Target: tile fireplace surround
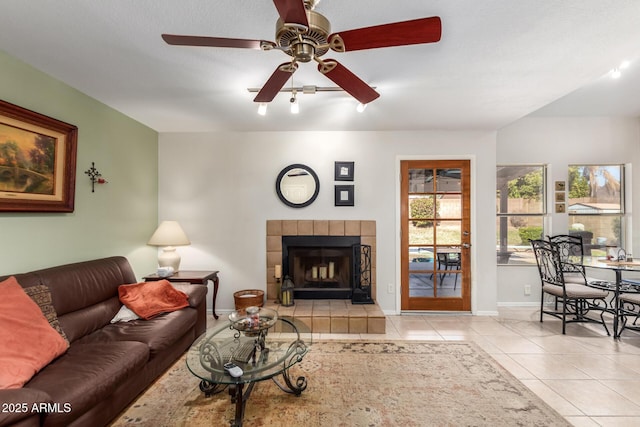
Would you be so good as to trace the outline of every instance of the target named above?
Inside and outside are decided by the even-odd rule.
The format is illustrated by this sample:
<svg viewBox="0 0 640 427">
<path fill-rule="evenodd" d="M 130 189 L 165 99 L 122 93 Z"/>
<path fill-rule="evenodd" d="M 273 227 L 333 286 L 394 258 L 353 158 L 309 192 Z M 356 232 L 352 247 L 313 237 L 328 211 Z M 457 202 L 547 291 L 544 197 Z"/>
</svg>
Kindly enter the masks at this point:
<svg viewBox="0 0 640 427">
<path fill-rule="evenodd" d="M 267 220 L 266 232 L 266 261 L 267 305 L 277 310 L 282 315 L 293 316 L 308 325 L 314 333 L 385 333 L 385 316 L 377 304 L 361 305 L 353 305 L 350 300 L 296 300 L 295 305 L 291 307 L 273 306 L 277 296 L 279 285 L 274 279 L 275 265 L 282 264 L 282 236 L 360 236 L 362 244 L 370 245 L 372 250 L 372 283 L 371 296 L 376 301 L 376 221 L 362 220 Z"/>
</svg>

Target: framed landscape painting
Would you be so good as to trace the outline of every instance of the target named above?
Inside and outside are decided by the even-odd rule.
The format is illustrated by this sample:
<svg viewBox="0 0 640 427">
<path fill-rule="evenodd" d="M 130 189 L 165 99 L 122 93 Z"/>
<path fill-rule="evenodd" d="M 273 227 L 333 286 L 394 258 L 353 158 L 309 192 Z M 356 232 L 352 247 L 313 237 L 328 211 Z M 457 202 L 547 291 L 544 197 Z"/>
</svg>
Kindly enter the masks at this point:
<svg viewBox="0 0 640 427">
<path fill-rule="evenodd" d="M 77 144 L 77 127 L 0 100 L 0 211 L 9 212 L 74 212 L 75 175 Z"/>
</svg>

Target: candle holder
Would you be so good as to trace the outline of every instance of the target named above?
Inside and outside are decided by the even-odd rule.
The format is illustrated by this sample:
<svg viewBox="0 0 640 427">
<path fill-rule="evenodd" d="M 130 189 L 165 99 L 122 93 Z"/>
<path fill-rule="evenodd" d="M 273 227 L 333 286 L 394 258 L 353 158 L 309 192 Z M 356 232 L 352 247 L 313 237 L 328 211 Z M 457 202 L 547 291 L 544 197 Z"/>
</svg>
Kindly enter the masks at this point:
<svg viewBox="0 0 640 427">
<path fill-rule="evenodd" d="M 274 272 L 274 278 L 276 279 L 276 283 L 280 283 L 281 282 L 282 274 L 281 265 L 275 265 Z"/>
<path fill-rule="evenodd" d="M 285 276 L 280 291 L 280 304 L 283 306 L 290 306 L 294 305 L 294 289 L 295 285 L 289 277 L 290 276 Z"/>
</svg>

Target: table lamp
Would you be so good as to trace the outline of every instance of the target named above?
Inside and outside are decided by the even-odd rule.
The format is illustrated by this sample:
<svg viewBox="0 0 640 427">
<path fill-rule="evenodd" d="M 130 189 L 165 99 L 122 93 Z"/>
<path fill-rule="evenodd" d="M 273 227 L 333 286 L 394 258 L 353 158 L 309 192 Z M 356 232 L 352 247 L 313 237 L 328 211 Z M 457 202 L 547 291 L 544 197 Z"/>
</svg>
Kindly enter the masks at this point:
<svg viewBox="0 0 640 427">
<path fill-rule="evenodd" d="M 178 272 L 181 259 L 180 255 L 176 251 L 176 246 L 190 245 L 190 241 L 177 221 L 163 221 L 158 227 L 151 237 L 147 244 L 150 245 L 163 247 L 163 251 L 158 255 L 158 263 L 159 267 L 172 267 L 174 272 Z"/>
</svg>

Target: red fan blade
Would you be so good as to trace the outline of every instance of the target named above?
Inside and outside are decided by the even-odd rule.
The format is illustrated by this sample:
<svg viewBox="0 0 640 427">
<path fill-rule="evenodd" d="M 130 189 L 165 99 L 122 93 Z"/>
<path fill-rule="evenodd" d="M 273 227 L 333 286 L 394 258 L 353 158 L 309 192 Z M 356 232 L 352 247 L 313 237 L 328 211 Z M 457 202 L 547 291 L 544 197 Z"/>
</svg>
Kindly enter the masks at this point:
<svg viewBox="0 0 640 427">
<path fill-rule="evenodd" d="M 251 49 L 261 49 L 262 43 L 273 44 L 273 42 L 258 40 L 227 38 L 208 37 L 200 36 L 173 35 L 169 34 L 162 34 L 162 37 L 167 44 L 174 45 L 194 46 L 213 47 L 246 48 Z"/>
<path fill-rule="evenodd" d="M 376 91 L 341 64 L 332 59 L 328 59 L 321 62 L 318 66 L 318 70 L 355 98 L 362 104 L 366 104 L 376 99 L 380 96 Z"/>
<path fill-rule="evenodd" d="M 303 0 L 273 0 L 274 3 L 283 22 L 290 24 L 298 24 L 307 27 L 309 26 L 306 12 Z"/>
<path fill-rule="evenodd" d="M 280 64 L 265 84 L 258 93 L 254 99 L 254 102 L 263 103 L 271 102 L 279 92 L 290 77 L 297 69 L 297 64 L 288 62 L 286 63 Z"/>
<path fill-rule="evenodd" d="M 329 43 L 332 50 L 341 52 L 368 49 L 437 42 L 441 37 L 441 21 L 439 17 L 431 17 L 413 20 L 380 25 L 334 33 L 329 36 Z"/>
</svg>

